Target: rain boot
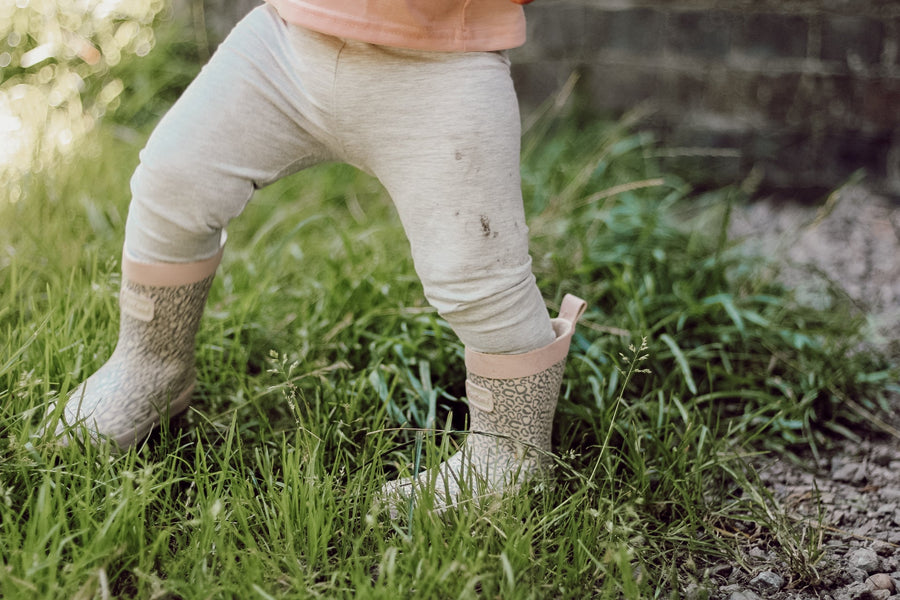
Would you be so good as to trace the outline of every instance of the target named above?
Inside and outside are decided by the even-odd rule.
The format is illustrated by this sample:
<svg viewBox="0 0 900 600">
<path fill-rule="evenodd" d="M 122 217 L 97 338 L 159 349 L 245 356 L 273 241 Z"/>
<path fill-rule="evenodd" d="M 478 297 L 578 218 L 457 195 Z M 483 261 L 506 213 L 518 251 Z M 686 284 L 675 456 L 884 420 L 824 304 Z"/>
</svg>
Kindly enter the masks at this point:
<svg viewBox="0 0 900 600">
<path fill-rule="evenodd" d="M 57 437 L 65 445 L 71 436 L 86 432 L 92 442 L 109 437 L 123 450 L 142 440 L 164 419 L 178 414 L 187 408 L 195 382 L 194 353 L 195 338 L 211 284 L 222 255 L 222 250 L 214 257 L 194 263 L 143 263 L 123 256 L 120 296 L 120 326 L 117 346 L 107 362 L 69 395 L 56 430 Z"/>
<path fill-rule="evenodd" d="M 506 490 L 512 490 L 546 472 L 552 463 L 551 446 L 552 426 L 567 355 L 576 323 L 587 307 L 584 301 L 572 295 L 565 295 L 559 317 L 551 320 L 557 340 L 544 347 L 524 354 L 512 355 L 486 354 L 467 349 L 465 355 L 467 374 L 466 386 L 469 408 L 469 432 L 460 450 L 445 461 L 417 475 L 389 482 L 382 488 L 382 498 L 394 508 L 402 501 L 407 501 L 426 490 L 433 494 L 435 511 L 441 511 L 469 500 L 477 501 L 487 496 L 495 496 Z"/>
</svg>

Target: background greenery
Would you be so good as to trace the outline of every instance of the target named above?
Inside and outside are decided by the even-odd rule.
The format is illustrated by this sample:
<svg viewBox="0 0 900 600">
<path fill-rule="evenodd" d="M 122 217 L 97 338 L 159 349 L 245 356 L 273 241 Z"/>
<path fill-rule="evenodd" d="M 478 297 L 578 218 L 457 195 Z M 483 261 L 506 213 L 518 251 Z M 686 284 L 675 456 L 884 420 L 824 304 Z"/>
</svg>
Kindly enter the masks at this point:
<svg viewBox="0 0 900 600">
<path fill-rule="evenodd" d="M 854 407 L 884 410 L 898 370 L 864 345 L 863 319 L 837 293 L 808 308 L 777 282 L 778 263 L 749 255 L 725 233 L 731 205 L 744 199 L 735 188 L 702 194 L 652 161 L 653 139 L 636 132 L 630 115 L 614 123 L 579 120 L 559 97 L 526 121 L 523 179 L 538 280 L 551 308 L 569 291 L 585 298 L 590 306 L 575 336 L 554 432 L 558 465 L 552 479 L 485 507 L 461 509 L 437 518 L 421 505 L 396 522 L 373 505 L 375 490 L 421 452 L 427 465 L 450 452 L 464 423 L 462 346 L 425 302 L 391 203 L 377 182 L 346 166 L 326 166 L 298 175 L 262 191 L 234 224 L 198 340 L 199 383 L 192 408 L 137 448 L 118 455 L 105 446 L 61 447 L 38 432 L 45 409 L 106 361 L 116 342 L 118 273 L 129 178 L 149 129 L 196 67 L 178 29 L 156 26 L 157 47 L 143 57 L 127 55 L 85 78 L 100 82 L 118 70 L 124 91 L 68 153 L 17 179 L 21 194 L 0 204 L 0 595 L 6 598 L 419 597 L 659 597 L 709 577 L 705 567 L 723 557 L 740 565 L 740 536 L 756 526 L 809 582 L 817 578 L 815 524 L 789 525 L 774 500 L 754 481 L 753 455 L 822 447 L 834 433 L 851 436 L 866 425 Z M 82 87 L 82 106 L 91 106 L 106 84 Z"/>
</svg>

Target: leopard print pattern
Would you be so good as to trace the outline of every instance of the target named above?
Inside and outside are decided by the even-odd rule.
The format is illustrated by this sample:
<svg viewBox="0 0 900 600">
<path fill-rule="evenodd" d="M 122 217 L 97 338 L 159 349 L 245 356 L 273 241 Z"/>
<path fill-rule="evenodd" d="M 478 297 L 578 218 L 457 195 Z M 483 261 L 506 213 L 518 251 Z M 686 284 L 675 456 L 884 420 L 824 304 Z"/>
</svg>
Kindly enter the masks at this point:
<svg viewBox="0 0 900 600">
<path fill-rule="evenodd" d="M 417 489 L 434 490 L 434 509 L 439 512 L 466 500 L 496 495 L 506 490 L 512 490 L 545 472 L 553 461 L 550 455 L 552 425 L 565 365 L 563 360 L 545 370 L 526 377 L 510 379 L 491 379 L 468 373 L 470 382 L 490 391 L 493 397 L 493 410 L 484 411 L 470 403 L 470 430 L 460 450 L 444 462 L 415 476 L 388 482 L 381 490 L 393 518 L 397 518 L 396 504 L 415 495 Z"/>
<path fill-rule="evenodd" d="M 174 416 L 187 408 L 195 378 L 194 363 L 194 341 L 214 275 L 212 275 L 201 281 L 183 286 L 159 287 L 142 285 L 123 278 L 122 293 L 136 294 L 152 302 L 153 318 L 149 322 L 136 318 L 123 309 L 120 313 L 120 328 L 117 346 L 107 362 L 69 395 L 61 420 L 55 432 L 63 444 L 74 432 L 72 425 L 82 426 L 94 442 L 101 437 L 110 437 L 123 449 L 144 438 L 160 421 L 162 415 Z"/>
</svg>

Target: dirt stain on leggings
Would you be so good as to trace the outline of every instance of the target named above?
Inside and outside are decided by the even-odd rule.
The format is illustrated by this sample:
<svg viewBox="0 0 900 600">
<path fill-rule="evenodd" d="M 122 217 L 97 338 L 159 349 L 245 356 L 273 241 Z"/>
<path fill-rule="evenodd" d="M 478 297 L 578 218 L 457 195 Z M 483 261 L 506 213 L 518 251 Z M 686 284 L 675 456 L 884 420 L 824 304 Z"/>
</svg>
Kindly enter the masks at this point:
<svg viewBox="0 0 900 600">
<path fill-rule="evenodd" d="M 485 215 L 481 215 L 480 220 L 482 235 L 486 237 L 490 236 L 492 232 L 491 230 L 489 218 Z"/>
<path fill-rule="evenodd" d="M 487 215 L 481 215 L 480 218 L 481 232 L 484 237 L 488 237 L 495 238 L 499 236 L 499 232 L 492 230 L 490 220 Z"/>
</svg>

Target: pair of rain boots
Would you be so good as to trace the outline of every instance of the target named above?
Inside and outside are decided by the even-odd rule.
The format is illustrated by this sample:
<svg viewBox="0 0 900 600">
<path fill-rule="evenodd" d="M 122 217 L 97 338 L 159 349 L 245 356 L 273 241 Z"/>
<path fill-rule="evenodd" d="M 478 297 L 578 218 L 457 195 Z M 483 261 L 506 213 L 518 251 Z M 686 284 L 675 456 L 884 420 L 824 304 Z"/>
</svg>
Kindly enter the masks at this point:
<svg viewBox="0 0 900 600">
<path fill-rule="evenodd" d="M 176 415 L 187 408 L 195 381 L 194 358 L 195 337 L 215 272 L 223 253 L 201 262 L 173 264 L 146 264 L 123 256 L 119 342 L 109 360 L 71 393 L 61 412 L 56 434 L 62 443 L 85 433 L 92 443 L 108 437 L 123 449 L 142 441 L 162 420 Z M 559 317 L 551 321 L 557 338 L 550 345 L 521 355 L 495 355 L 466 350 L 466 388 L 470 406 L 469 433 L 460 450 L 446 461 L 422 473 L 387 483 L 381 492 L 387 501 L 413 498 L 421 489 L 433 489 L 436 510 L 454 506 L 463 498 L 476 498 L 486 493 L 495 494 L 514 487 L 543 472 L 551 461 L 551 430 L 566 359 L 576 323 L 585 309 L 585 301 L 568 294 L 562 304 Z"/>
</svg>

